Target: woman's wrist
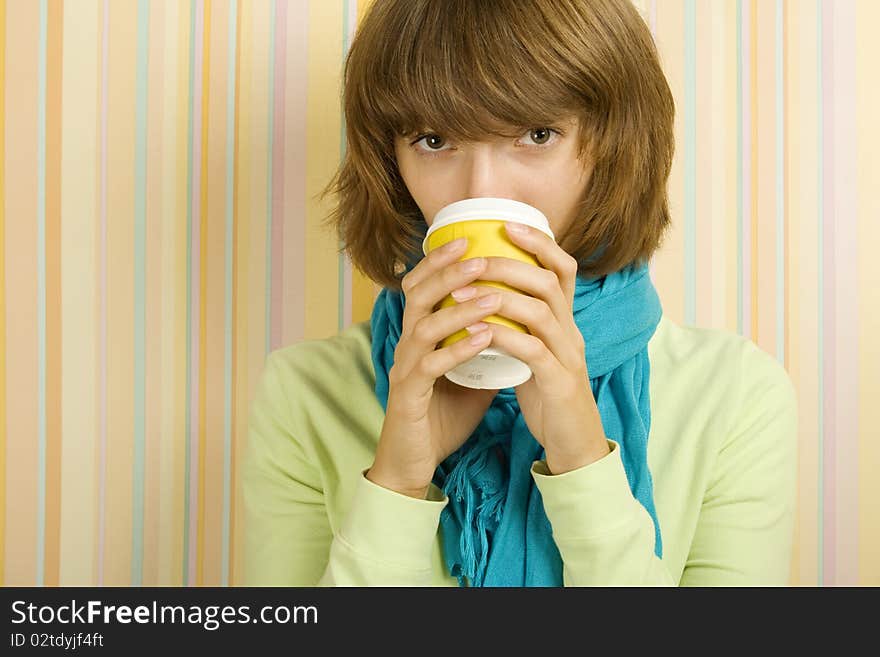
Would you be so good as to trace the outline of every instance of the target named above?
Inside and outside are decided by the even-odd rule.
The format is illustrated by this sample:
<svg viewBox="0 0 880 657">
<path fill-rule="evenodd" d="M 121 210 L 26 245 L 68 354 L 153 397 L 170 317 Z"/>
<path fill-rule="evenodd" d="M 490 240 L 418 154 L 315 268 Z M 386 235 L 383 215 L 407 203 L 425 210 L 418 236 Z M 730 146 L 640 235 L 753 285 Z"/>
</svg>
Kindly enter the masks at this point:
<svg viewBox="0 0 880 657">
<path fill-rule="evenodd" d="M 395 478 L 387 475 L 383 470 L 374 463 L 372 467 L 365 473 L 365 477 L 372 482 L 382 487 L 407 496 L 423 500 L 427 498 L 430 482 L 423 485 L 415 483 L 410 483 L 402 482 Z"/>
<path fill-rule="evenodd" d="M 600 443 L 578 452 L 565 454 L 553 451 L 552 449 L 545 451 L 545 460 L 548 469 L 552 475 L 560 475 L 583 467 L 601 459 L 609 454 L 611 450 L 607 440 L 603 438 Z"/>
</svg>

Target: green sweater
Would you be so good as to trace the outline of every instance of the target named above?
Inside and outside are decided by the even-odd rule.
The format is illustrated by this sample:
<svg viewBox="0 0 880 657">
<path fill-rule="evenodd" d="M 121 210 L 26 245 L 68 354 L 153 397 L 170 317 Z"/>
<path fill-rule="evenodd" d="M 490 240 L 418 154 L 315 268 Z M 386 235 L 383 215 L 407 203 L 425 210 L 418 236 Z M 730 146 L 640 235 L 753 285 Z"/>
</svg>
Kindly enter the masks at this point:
<svg viewBox="0 0 880 657">
<path fill-rule="evenodd" d="M 795 508 L 797 407 L 795 390 L 785 368 L 750 340 L 725 330 L 683 327 L 664 317 L 649 343 L 651 421 L 647 457 L 653 479 L 655 504 L 663 540 L 663 559 L 654 555 L 654 527 L 651 517 L 630 492 L 617 443 L 609 441 L 612 452 L 598 461 L 561 475 L 550 475 L 544 461 L 536 461 L 531 469 L 564 564 L 564 586 L 615 585 L 784 585 L 788 584 Z M 457 586 L 442 557 L 438 517 L 449 499 L 433 484 L 425 501 L 377 486 L 363 476 L 372 463 L 385 414 L 374 392 L 375 376 L 370 353 L 370 328 L 368 320 L 326 339 L 304 341 L 270 352 L 251 406 L 247 447 L 242 467 L 242 491 L 245 513 L 245 586 Z"/>
</svg>

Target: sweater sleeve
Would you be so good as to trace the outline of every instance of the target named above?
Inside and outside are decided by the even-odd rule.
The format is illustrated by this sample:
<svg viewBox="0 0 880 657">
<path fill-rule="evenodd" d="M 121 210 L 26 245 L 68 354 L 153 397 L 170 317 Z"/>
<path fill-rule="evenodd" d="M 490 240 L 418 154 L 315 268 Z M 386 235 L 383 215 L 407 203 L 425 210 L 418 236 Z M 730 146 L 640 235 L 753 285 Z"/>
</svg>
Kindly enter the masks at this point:
<svg viewBox="0 0 880 657">
<path fill-rule="evenodd" d="M 599 586 L 674 585 L 673 579 L 654 552 L 655 533 L 653 521 L 645 508 L 631 493 L 617 442 L 608 439 L 610 453 L 597 461 L 560 475 L 551 475 L 544 461 L 536 461 L 530 470 L 542 497 L 545 511 L 551 524 L 554 539 L 563 561 L 563 586 Z"/>
<path fill-rule="evenodd" d="M 649 514 L 630 492 L 617 443 L 609 441 L 612 452 L 596 462 L 561 475 L 551 476 L 542 460 L 534 463 L 531 472 L 541 493 L 563 563 L 565 586 L 611 585 L 754 586 L 783 585 L 788 581 L 793 534 L 796 464 L 797 407 L 795 388 L 783 367 L 753 344 L 748 344 L 743 356 L 740 393 L 732 426 L 720 446 L 702 498 L 698 519 L 681 578 L 677 583 L 654 552 L 654 526 Z"/>
<path fill-rule="evenodd" d="M 275 356 L 270 353 L 249 411 L 248 437 L 242 469 L 242 495 L 244 507 L 244 578 L 246 586 L 321 586 L 424 585 L 431 581 L 431 553 L 441 510 L 449 500 L 432 483 L 427 500 L 417 500 L 371 483 L 361 472 L 351 507 L 335 536 L 328 520 L 321 475 L 301 443 L 291 431 L 292 423 Z"/>
<path fill-rule="evenodd" d="M 330 561 L 319 584 L 323 586 L 430 586 L 432 582 L 432 549 L 438 529 L 440 513 L 449 500 L 435 484 L 430 484 L 427 499 L 423 500 L 410 497 L 382 487 L 367 479 L 364 471 L 360 477 L 352 506 L 330 548 Z"/>
</svg>

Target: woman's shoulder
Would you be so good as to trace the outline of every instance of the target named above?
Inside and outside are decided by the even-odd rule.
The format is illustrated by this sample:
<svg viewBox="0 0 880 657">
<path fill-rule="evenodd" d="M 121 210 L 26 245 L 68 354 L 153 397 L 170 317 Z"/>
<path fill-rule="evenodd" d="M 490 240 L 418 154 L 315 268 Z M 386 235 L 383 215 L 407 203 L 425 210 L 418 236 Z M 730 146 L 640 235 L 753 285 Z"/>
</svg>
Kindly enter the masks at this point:
<svg viewBox="0 0 880 657">
<path fill-rule="evenodd" d="M 681 325 L 664 314 L 661 318 L 654 335 L 649 343 L 652 362 L 662 360 L 678 364 L 696 359 L 701 360 L 736 359 L 748 340 L 744 337 L 727 329 Z"/>
<path fill-rule="evenodd" d="M 333 335 L 327 337 L 305 339 L 276 349 L 270 352 L 267 360 L 282 379 L 306 380 L 312 384 L 323 382 L 330 383 L 339 382 L 352 383 L 352 379 L 374 380 L 370 342 L 370 326 L 369 321 L 355 323 Z"/>
<path fill-rule="evenodd" d="M 783 363 L 749 338 L 728 329 L 686 326 L 680 324 L 663 315 L 649 346 L 652 373 L 656 371 L 663 379 L 676 379 L 687 382 L 687 387 L 696 392 L 704 386 L 726 387 L 729 394 L 741 398 L 757 398 L 756 390 L 763 394 L 772 393 L 774 400 L 791 404 L 796 395 L 793 383 Z"/>
<path fill-rule="evenodd" d="M 270 352 L 266 360 L 262 390 L 268 390 L 274 403 L 283 407 L 290 424 L 288 429 L 306 444 L 312 445 L 315 440 L 327 440 L 326 436 L 334 436 L 333 445 L 348 445 L 341 434 L 378 435 L 377 427 L 381 425 L 382 408 L 375 395 L 375 376 L 371 358 L 369 321 L 353 324 L 336 334 L 323 338 L 306 339 L 276 349 Z"/>
</svg>

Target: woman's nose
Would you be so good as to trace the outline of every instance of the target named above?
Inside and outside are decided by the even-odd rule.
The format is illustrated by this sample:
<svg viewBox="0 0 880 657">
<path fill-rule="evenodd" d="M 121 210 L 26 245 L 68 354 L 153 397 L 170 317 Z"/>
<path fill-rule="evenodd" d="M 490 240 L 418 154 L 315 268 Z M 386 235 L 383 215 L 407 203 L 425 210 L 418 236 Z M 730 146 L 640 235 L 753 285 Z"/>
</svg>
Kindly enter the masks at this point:
<svg viewBox="0 0 880 657">
<path fill-rule="evenodd" d="M 491 197 L 510 198 L 510 179 L 505 173 L 503 164 L 500 160 L 501 154 L 493 151 L 492 146 L 478 145 L 467 150 L 465 168 L 466 181 L 464 193 L 466 194 L 465 198 Z"/>
</svg>

